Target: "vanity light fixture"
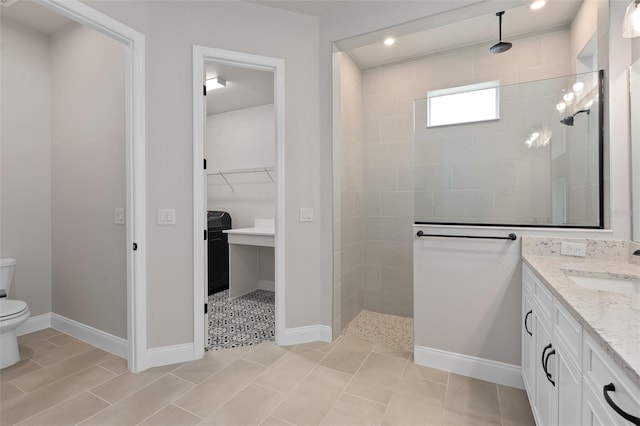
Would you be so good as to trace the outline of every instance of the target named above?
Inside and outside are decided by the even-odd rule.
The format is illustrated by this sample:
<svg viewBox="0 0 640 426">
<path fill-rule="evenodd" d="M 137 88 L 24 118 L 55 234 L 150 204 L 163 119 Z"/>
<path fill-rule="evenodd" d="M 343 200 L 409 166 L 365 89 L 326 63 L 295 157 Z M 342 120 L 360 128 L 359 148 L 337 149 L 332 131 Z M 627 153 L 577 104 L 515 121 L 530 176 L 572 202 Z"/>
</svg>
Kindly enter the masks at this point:
<svg viewBox="0 0 640 426">
<path fill-rule="evenodd" d="M 223 79 L 219 77 L 212 77 L 214 78 L 207 79 L 206 82 L 206 90 L 209 91 L 221 88 L 226 87 L 227 83 L 226 80 Z"/>
<path fill-rule="evenodd" d="M 536 0 L 532 2 L 531 2 L 530 6 L 529 6 L 531 10 L 536 10 L 540 9 L 545 6 L 546 2 L 545 0 Z"/>
<path fill-rule="evenodd" d="M 385 39 L 383 43 L 387 46 L 391 46 L 395 43 L 395 39 L 391 37 L 389 37 Z"/>
<path fill-rule="evenodd" d="M 640 0 L 633 0 L 629 5 L 626 10 L 623 22 L 623 32 L 622 36 L 625 38 L 631 38 L 635 37 L 640 36 Z"/>
<path fill-rule="evenodd" d="M 564 112 L 566 110 L 567 106 L 565 102 L 559 102 L 556 106 L 557 111 L 560 112 Z"/>
<path fill-rule="evenodd" d="M 584 88 L 584 83 L 581 81 L 576 81 L 572 86 L 573 91 L 577 93 L 581 92 Z"/>
</svg>

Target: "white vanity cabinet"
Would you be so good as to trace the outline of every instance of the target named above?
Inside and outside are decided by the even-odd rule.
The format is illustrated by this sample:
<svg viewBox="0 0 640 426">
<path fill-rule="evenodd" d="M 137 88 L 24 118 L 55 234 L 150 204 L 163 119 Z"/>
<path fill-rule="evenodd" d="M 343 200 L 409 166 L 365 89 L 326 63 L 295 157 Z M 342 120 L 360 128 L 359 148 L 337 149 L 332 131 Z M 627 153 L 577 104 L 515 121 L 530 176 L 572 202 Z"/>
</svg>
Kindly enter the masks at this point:
<svg viewBox="0 0 640 426">
<path fill-rule="evenodd" d="M 640 418 L 640 388 L 628 379 L 595 341 L 553 296 L 546 287 L 527 265 L 523 265 L 522 361 L 523 378 L 537 426 L 560 425 L 640 425 L 632 416 L 627 420 L 612 407 L 617 406 L 620 411 Z M 609 402 L 604 398 L 605 388 L 610 382 L 614 385 L 608 387 Z"/>
</svg>

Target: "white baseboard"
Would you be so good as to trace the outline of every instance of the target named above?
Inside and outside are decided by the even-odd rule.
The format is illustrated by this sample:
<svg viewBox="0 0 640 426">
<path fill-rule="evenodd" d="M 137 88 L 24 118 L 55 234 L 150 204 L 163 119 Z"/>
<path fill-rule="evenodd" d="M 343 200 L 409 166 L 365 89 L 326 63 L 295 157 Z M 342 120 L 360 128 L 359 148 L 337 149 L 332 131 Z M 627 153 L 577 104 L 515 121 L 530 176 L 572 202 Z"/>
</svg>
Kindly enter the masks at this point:
<svg viewBox="0 0 640 426">
<path fill-rule="evenodd" d="M 47 313 L 28 318 L 26 322 L 19 327 L 16 332 L 18 336 L 31 333 L 45 329 L 51 327 L 51 313 Z"/>
<path fill-rule="evenodd" d="M 51 327 L 79 339 L 91 344 L 101 349 L 123 358 L 127 358 L 128 343 L 127 340 L 110 334 L 51 312 Z"/>
<path fill-rule="evenodd" d="M 455 373 L 462 375 L 509 386 L 524 389 L 521 367 L 514 365 L 481 358 L 425 347 L 419 346 L 414 346 L 414 358 L 416 364 Z"/>
<path fill-rule="evenodd" d="M 309 326 L 285 329 L 282 335 L 281 341 L 276 342 L 281 346 L 285 346 L 306 343 L 317 341 L 330 342 L 332 341 L 332 329 L 330 326 L 322 325 L 312 325 L 314 326 Z"/>
<path fill-rule="evenodd" d="M 194 359 L 194 348 L 193 343 L 185 343 L 187 344 L 182 344 L 160 347 L 147 349 L 147 357 L 148 363 L 147 367 L 149 368 L 191 361 Z"/>
<path fill-rule="evenodd" d="M 274 292 L 275 292 L 275 283 L 274 281 L 264 280 L 259 280 L 258 283 L 258 289 L 263 290 Z"/>
</svg>

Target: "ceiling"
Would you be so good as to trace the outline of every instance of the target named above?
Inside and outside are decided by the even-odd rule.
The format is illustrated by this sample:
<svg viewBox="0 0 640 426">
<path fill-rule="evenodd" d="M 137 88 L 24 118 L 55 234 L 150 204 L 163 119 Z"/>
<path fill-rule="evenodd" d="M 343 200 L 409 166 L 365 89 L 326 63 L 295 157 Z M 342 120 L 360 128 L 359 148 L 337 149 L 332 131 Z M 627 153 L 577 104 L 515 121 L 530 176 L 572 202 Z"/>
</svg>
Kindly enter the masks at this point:
<svg viewBox="0 0 640 426">
<path fill-rule="evenodd" d="M 212 115 L 247 108 L 274 103 L 274 77 L 273 72 L 267 71 L 257 70 L 217 63 L 206 63 L 206 72 L 207 78 L 220 77 L 228 82 L 226 87 L 207 92 L 207 115 Z"/>
<path fill-rule="evenodd" d="M 51 35 L 58 31 L 73 21 L 30 0 L 21 0 L 9 6 L 0 8 L 0 13 L 3 17 L 7 17 L 28 27 L 47 35 Z"/>
<path fill-rule="evenodd" d="M 358 47 L 347 48 L 348 53 L 362 69 L 366 69 L 408 59 L 467 46 L 485 44 L 489 47 L 498 41 L 498 19 L 493 12 L 467 19 L 403 35 L 401 26 L 387 29 L 366 35 L 367 43 Z M 539 10 L 531 10 L 526 2 L 520 2 L 519 6 L 508 9 L 503 17 L 503 41 L 514 41 L 514 48 L 518 47 L 515 39 L 522 36 L 568 25 L 573 19 L 583 0 L 548 0 L 546 6 Z M 386 46 L 381 42 L 388 36 L 397 37 L 394 46 Z"/>
<path fill-rule="evenodd" d="M 361 5 L 367 3 L 367 1 L 349 0 L 262 0 L 247 0 L 248 2 L 281 9 L 308 15 L 320 17 L 336 13 L 343 9 Z"/>
</svg>

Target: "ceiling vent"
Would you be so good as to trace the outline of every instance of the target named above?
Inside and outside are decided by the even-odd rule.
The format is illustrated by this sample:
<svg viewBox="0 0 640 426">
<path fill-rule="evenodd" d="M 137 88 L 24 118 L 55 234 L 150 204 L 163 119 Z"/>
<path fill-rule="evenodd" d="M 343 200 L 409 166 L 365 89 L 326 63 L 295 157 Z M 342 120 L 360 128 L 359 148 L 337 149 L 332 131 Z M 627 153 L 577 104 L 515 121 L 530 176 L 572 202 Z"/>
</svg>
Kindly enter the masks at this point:
<svg viewBox="0 0 640 426">
<path fill-rule="evenodd" d="M 20 0 L 0 0 L 0 4 L 3 6 L 8 7 L 12 5 L 18 1 Z"/>
</svg>

